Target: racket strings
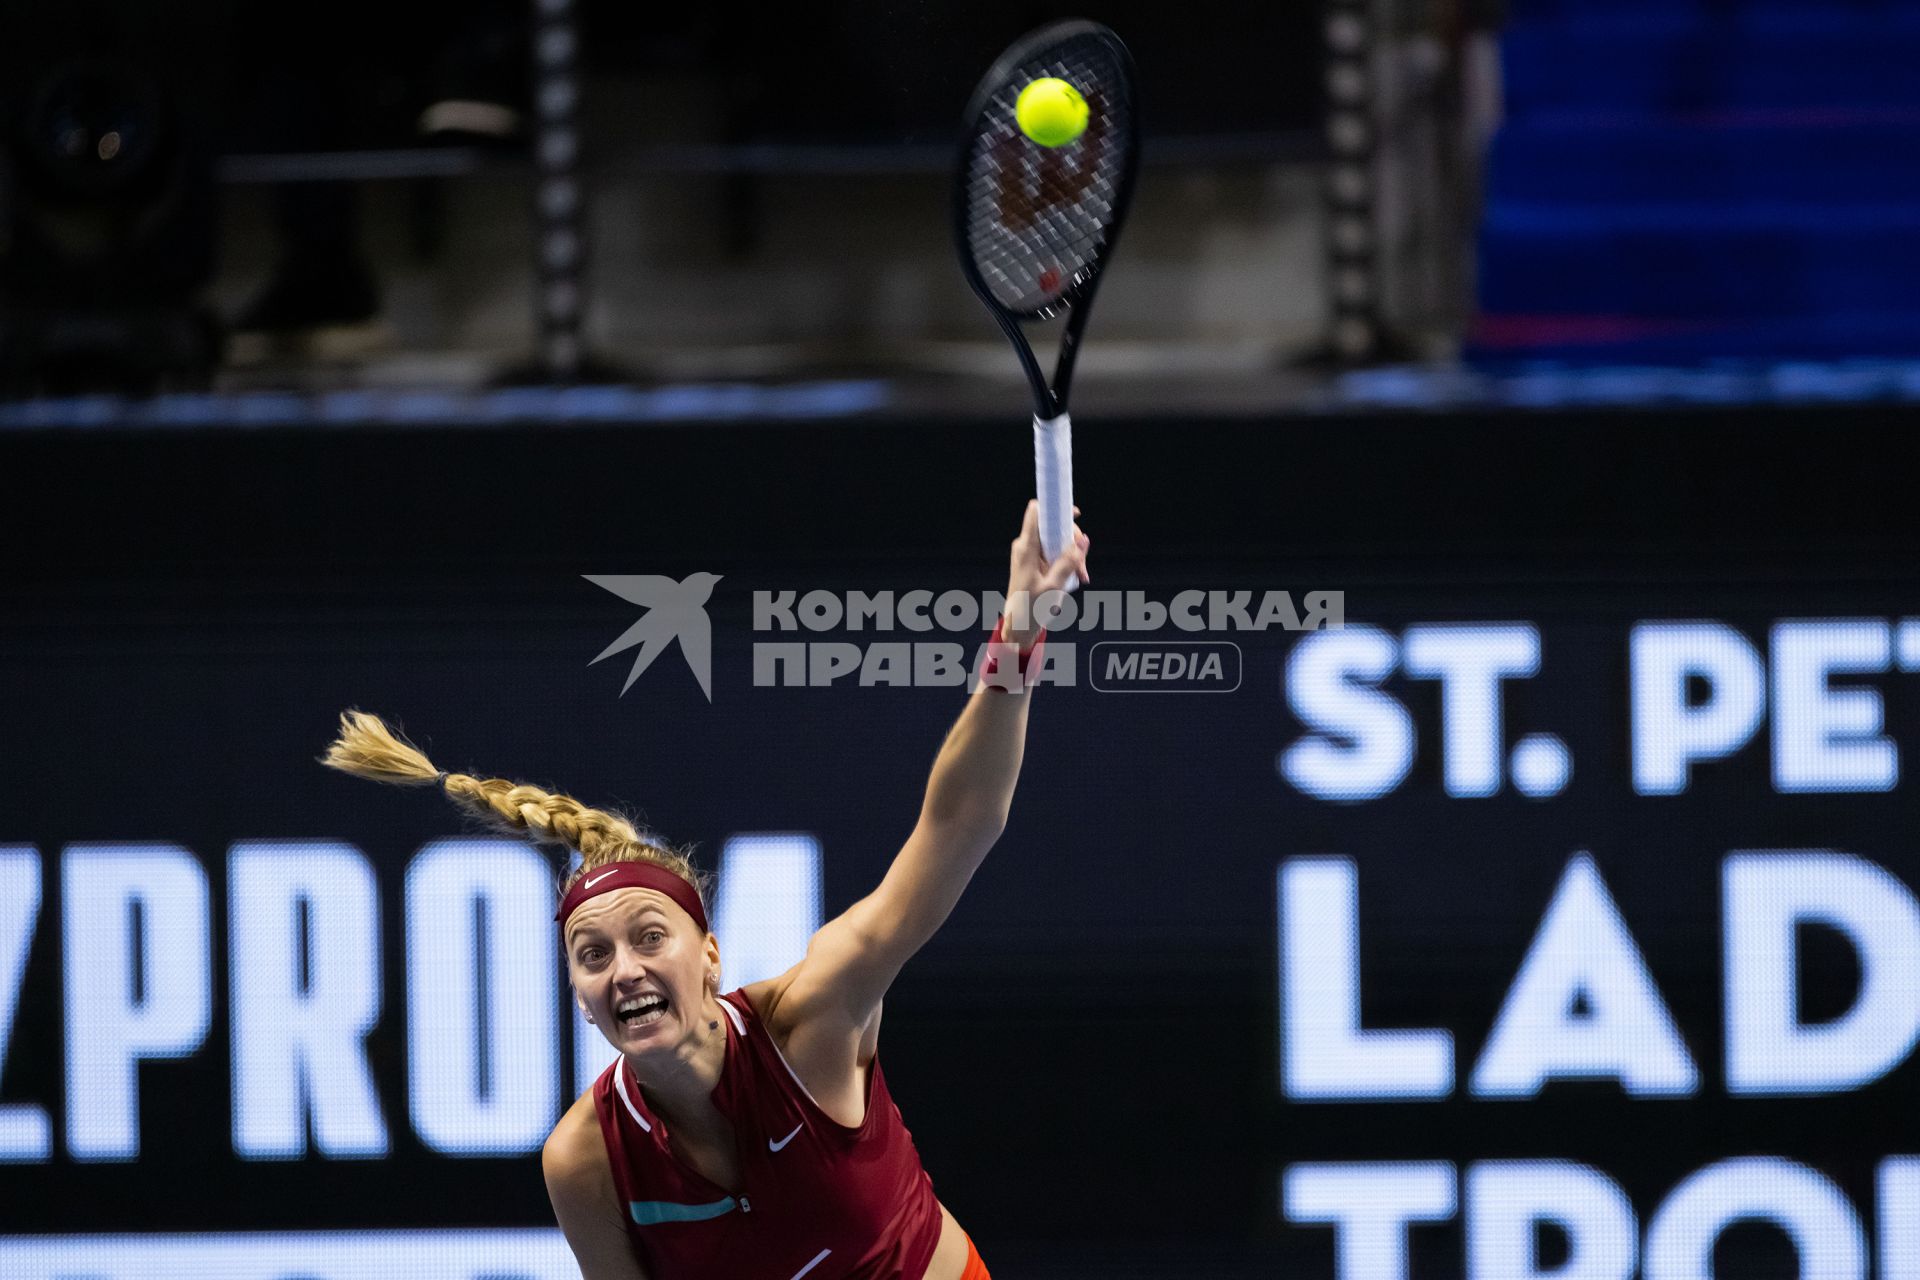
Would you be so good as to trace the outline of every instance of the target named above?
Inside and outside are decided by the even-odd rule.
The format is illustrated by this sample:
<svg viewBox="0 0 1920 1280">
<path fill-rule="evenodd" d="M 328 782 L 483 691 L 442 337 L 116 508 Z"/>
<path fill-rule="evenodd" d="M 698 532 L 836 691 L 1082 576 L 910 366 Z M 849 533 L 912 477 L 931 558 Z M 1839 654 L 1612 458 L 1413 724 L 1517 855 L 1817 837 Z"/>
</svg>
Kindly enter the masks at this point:
<svg viewBox="0 0 1920 1280">
<path fill-rule="evenodd" d="M 976 121 L 965 186 L 967 243 L 979 274 L 996 301 L 1010 311 L 1030 316 L 1048 316 L 1065 303 L 1068 294 L 1097 270 L 1116 216 L 1132 148 L 1131 103 L 1125 72 L 1104 40 L 1082 35 L 1047 49 L 1021 65 L 992 96 Z M 1044 147 L 1024 137 L 1014 115 L 1019 91 L 1033 80 L 1051 75 L 1077 87 L 1090 107 L 1087 128 L 1078 140 L 1061 147 Z"/>
</svg>

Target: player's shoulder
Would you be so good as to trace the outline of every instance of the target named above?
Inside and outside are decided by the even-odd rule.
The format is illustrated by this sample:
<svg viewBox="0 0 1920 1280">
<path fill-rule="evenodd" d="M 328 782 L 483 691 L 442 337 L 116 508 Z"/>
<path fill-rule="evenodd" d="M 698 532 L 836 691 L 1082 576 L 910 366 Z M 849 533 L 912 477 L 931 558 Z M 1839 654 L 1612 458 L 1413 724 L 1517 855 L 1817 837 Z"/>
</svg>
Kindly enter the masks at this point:
<svg viewBox="0 0 1920 1280">
<path fill-rule="evenodd" d="M 854 1047 L 854 1066 L 863 1069 L 876 1057 L 882 1005 L 876 1005 L 861 1024 L 846 1023 L 844 1006 L 832 997 L 833 993 L 799 980 L 805 961 L 780 975 L 740 988 L 771 1039 L 791 1063 L 797 1054 L 811 1058 L 810 1048 L 821 1047 L 831 1062 L 837 1062 L 849 1033 Z"/>
<path fill-rule="evenodd" d="M 550 1184 L 571 1185 L 584 1180 L 596 1180 L 607 1164 L 606 1146 L 596 1109 L 593 1090 L 589 1089 L 578 1098 L 562 1116 L 542 1147 L 542 1170 Z"/>
<path fill-rule="evenodd" d="M 739 988 L 737 994 L 744 997 L 753 1014 L 776 1044 L 784 1048 L 795 1031 L 828 1020 L 822 1016 L 844 1012 L 834 992 L 804 981 L 804 961 L 779 975 Z"/>
<path fill-rule="evenodd" d="M 786 998 L 797 966 L 781 974 L 749 984 L 738 989 L 737 993 L 744 998 L 752 1013 L 776 1037 L 783 1024 L 781 1020 L 789 1004 Z"/>
</svg>

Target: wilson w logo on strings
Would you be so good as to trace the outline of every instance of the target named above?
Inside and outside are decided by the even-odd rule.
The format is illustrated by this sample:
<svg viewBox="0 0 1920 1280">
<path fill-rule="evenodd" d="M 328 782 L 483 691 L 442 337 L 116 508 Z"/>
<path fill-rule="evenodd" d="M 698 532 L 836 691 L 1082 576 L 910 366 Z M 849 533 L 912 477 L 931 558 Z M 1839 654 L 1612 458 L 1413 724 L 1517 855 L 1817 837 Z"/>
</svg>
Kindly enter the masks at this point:
<svg viewBox="0 0 1920 1280">
<path fill-rule="evenodd" d="M 1088 91 L 1089 120 L 1086 130 L 1074 148 L 1044 149 L 1037 164 L 1026 159 L 1035 146 L 1016 131 L 1000 139 L 993 147 L 998 176 L 996 190 L 999 221 L 1009 230 L 1018 233 L 1029 230 L 1047 210 L 1077 201 L 1094 181 L 1105 151 L 1107 116 L 1103 95 L 1097 90 Z"/>
</svg>

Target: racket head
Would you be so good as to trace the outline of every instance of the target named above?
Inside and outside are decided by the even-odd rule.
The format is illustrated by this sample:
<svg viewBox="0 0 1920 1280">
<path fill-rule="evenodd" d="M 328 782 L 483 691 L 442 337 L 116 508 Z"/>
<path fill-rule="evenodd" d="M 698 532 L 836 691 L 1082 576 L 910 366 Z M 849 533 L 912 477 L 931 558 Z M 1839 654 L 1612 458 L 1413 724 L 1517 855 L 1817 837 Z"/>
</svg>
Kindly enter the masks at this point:
<svg viewBox="0 0 1920 1280">
<path fill-rule="evenodd" d="M 954 204 L 955 239 L 962 269 L 975 294 L 1005 322 L 1053 317 L 1091 294 L 1117 240 L 1131 197 L 1140 146 L 1132 58 L 1119 38 L 1102 24 L 1080 20 L 1052 24 L 1023 36 L 1002 54 L 976 88 L 963 118 Z M 1045 147 L 1025 137 L 1014 118 L 1020 90 L 1041 77 L 1057 77 L 1075 86 L 1089 104 L 1089 123 L 1079 139 L 1059 147 Z"/>
</svg>

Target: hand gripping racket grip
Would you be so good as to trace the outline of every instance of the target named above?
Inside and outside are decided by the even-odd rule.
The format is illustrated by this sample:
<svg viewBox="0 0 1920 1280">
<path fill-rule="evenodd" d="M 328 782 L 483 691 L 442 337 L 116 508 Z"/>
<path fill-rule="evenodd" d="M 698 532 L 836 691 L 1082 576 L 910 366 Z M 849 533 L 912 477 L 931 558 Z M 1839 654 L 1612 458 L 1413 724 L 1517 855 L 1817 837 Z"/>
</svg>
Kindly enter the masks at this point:
<svg viewBox="0 0 1920 1280">
<path fill-rule="evenodd" d="M 1069 415 L 1063 412 L 1050 419 L 1034 418 L 1034 435 L 1037 495 L 1039 503 L 1039 529 L 1043 551 L 1050 565 L 1072 542 L 1073 514 L 1071 432 Z M 1068 578 L 1067 591 L 1076 590 L 1080 582 L 1076 573 Z"/>
</svg>

